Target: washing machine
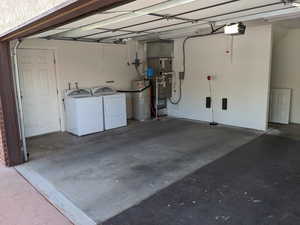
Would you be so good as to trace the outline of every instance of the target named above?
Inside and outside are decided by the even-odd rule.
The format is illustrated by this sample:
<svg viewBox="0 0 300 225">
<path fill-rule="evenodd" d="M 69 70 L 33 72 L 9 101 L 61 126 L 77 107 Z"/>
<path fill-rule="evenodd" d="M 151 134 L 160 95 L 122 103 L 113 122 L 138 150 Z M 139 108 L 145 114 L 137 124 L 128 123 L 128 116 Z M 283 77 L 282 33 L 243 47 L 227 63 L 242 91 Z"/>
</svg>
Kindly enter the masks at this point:
<svg viewBox="0 0 300 225">
<path fill-rule="evenodd" d="M 103 104 L 103 111 L 104 129 L 107 130 L 113 129 L 115 128 L 127 126 L 127 121 L 126 100 L 126 95 L 123 93 L 117 93 L 117 92 L 114 88 L 105 86 L 104 87 L 100 87 L 92 88 L 92 92 L 93 96 L 97 96 L 102 98 Z"/>
<path fill-rule="evenodd" d="M 67 90 L 65 94 L 65 101 L 66 123 L 66 130 L 74 135 L 81 136 L 99 132 L 104 131 L 103 112 L 103 99 L 101 98 L 92 96 L 91 89 L 74 89 L 72 90 Z"/>
</svg>

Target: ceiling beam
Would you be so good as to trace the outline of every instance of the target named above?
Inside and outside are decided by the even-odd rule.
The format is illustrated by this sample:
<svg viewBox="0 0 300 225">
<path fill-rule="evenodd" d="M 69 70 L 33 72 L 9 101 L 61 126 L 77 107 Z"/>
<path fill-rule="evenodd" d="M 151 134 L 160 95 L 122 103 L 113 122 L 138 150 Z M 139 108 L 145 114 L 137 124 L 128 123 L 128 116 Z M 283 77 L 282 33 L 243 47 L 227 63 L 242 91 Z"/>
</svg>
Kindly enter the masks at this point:
<svg viewBox="0 0 300 225">
<path fill-rule="evenodd" d="M 119 32 L 117 31 L 123 32 L 129 34 L 134 33 L 138 33 L 136 34 L 140 33 L 132 30 L 122 29 L 123 30 L 116 29 L 118 30 L 114 29 L 98 28 L 96 29 L 99 30 L 103 30 L 102 32 L 98 32 L 91 34 L 84 35 L 80 36 L 74 37 L 74 39 L 78 39 L 90 37 L 97 36 L 95 35 L 107 34 L 111 32 Z M 148 32 L 144 32 L 144 34 L 149 34 Z M 52 39 L 50 38 L 48 37 L 48 39 Z"/>
<path fill-rule="evenodd" d="M 147 7 L 136 10 L 132 12 L 127 13 L 120 15 L 107 19 L 97 22 L 85 25 L 74 29 L 56 34 L 54 37 L 74 36 L 78 35 L 78 33 L 87 31 L 95 29 L 125 21 L 127 20 L 136 18 L 163 10 L 165 10 L 176 7 L 193 2 L 198 0 L 174 0 L 170 1 L 166 1 Z M 235 0 L 238 1 L 240 0 Z"/>
<path fill-rule="evenodd" d="M 97 41 L 96 39 L 86 38 L 79 39 L 69 38 L 54 38 L 51 40 L 67 41 L 83 42 L 94 43 L 110 44 L 116 44 L 112 41 Z M 49 39 L 43 38 L 40 39 L 44 39 L 48 40 Z M 117 43 L 120 44 L 125 44 L 123 43 Z"/>
<path fill-rule="evenodd" d="M 197 23 L 203 21 L 207 23 L 208 25 L 208 20 L 210 20 L 216 22 L 220 22 L 222 20 L 216 21 L 215 20 L 215 18 L 224 16 L 231 15 L 243 12 L 246 12 L 258 9 L 260 9 L 272 6 L 283 4 L 282 2 L 275 2 L 277 3 L 266 4 L 239 10 L 229 12 L 220 14 L 217 14 L 212 16 L 204 17 L 193 20 L 193 22 L 188 22 L 186 21 L 174 24 L 171 24 L 158 27 L 142 30 L 139 32 L 148 32 L 165 28 L 172 27 L 185 24 L 192 23 Z M 289 9 L 295 7 L 285 7 L 285 8 L 274 10 L 269 10 L 258 13 L 255 13 L 255 15 L 257 15 L 267 13 L 274 11 Z M 97 40 L 102 41 L 108 39 L 110 39 L 116 37 L 120 37 L 125 36 L 125 39 L 127 34 L 119 34 L 121 35 L 107 37 L 99 39 Z M 152 32 L 152 33 L 148 35 L 155 34 L 155 33 Z M 137 35 L 140 36 L 146 36 L 144 35 Z M 227 20 L 231 19 L 229 18 L 230 19 L 225 19 Z M 254 13 L 250 14 L 253 15 L 253 14 Z"/>
<path fill-rule="evenodd" d="M 159 17 L 167 20 L 169 20 L 174 19 L 179 20 L 191 22 L 194 20 L 186 18 L 176 16 L 171 14 L 166 15 L 162 14 L 152 13 L 148 15 Z"/>
<path fill-rule="evenodd" d="M 0 36 L 0 41 L 9 41 L 14 39 L 18 39 L 26 37 L 50 30 L 55 28 L 85 17 L 92 15 L 100 11 L 104 11 L 136 0 L 78 0 L 68 5 L 64 5 L 50 10 L 35 18 L 1 35 Z"/>
<path fill-rule="evenodd" d="M 176 17 L 184 15 L 191 13 L 205 10 L 215 8 L 217 7 L 226 5 L 240 1 L 241 0 L 230 0 L 228 1 L 227 1 L 211 5 L 204 7 L 199 8 L 189 11 L 173 15 L 171 16 Z M 131 25 L 120 27 L 113 30 L 117 31 L 121 31 L 124 29 L 131 28 L 137 26 L 138 26 L 155 22 L 160 21 L 166 19 L 161 17 L 156 19 L 155 19 L 144 22 L 136 23 Z M 105 31 L 107 32 L 102 32 L 94 33 L 91 35 L 85 35 L 81 37 L 85 37 L 94 36 L 98 34 L 107 33 L 111 31 Z M 45 38 L 50 39 L 57 37 L 56 36 L 57 34 L 53 35 L 50 35 Z M 137 33 L 139 33 L 138 31 Z"/>
</svg>

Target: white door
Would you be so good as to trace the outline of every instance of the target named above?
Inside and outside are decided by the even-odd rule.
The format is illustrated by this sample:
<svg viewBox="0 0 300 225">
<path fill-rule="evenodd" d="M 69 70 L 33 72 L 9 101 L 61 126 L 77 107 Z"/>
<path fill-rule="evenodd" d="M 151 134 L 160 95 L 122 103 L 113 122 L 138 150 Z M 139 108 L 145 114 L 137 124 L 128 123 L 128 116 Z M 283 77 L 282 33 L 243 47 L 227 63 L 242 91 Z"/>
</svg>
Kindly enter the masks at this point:
<svg viewBox="0 0 300 225">
<path fill-rule="evenodd" d="M 285 124 L 289 124 L 290 116 L 291 93 L 291 89 L 271 89 L 270 102 L 270 122 Z"/>
<path fill-rule="evenodd" d="M 25 137 L 29 137 L 53 132 L 61 130 L 60 123 L 58 105 L 58 94 L 56 82 L 54 54 L 52 50 L 44 50 L 20 49 L 18 51 L 20 83 L 24 116 Z"/>
<path fill-rule="evenodd" d="M 119 127 L 125 126 L 127 125 L 126 104 L 126 95 L 124 94 L 117 94 L 113 95 L 103 96 L 104 116 L 104 125 L 106 130 L 107 130 Z"/>
</svg>

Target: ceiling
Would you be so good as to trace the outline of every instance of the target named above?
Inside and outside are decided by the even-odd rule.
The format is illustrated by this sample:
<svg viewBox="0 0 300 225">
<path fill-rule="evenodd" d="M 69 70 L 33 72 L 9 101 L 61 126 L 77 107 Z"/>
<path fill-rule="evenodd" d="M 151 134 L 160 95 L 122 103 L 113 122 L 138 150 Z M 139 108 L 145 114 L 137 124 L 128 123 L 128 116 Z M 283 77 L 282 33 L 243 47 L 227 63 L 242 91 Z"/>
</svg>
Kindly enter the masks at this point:
<svg viewBox="0 0 300 225">
<path fill-rule="evenodd" d="M 77 21 L 37 35 L 30 38 L 42 38 L 46 39 L 94 42 L 120 43 L 125 40 L 130 39 L 144 39 L 156 37 L 170 33 L 180 31 L 192 27 L 207 27 L 211 24 L 220 25 L 233 22 L 257 20 L 262 19 L 266 20 L 269 19 L 279 18 L 283 19 L 287 16 L 292 15 L 300 15 L 300 9 L 289 4 L 284 4 L 284 0 L 187 0 L 137 0 L 125 5 L 101 12 Z"/>
</svg>

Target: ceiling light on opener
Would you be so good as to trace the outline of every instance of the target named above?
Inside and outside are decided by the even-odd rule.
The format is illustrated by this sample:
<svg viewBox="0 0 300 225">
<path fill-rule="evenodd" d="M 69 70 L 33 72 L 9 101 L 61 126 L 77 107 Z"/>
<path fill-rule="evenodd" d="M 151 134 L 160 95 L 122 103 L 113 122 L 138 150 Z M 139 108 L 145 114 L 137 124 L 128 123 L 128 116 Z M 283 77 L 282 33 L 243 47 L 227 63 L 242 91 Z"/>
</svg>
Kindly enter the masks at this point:
<svg viewBox="0 0 300 225">
<path fill-rule="evenodd" d="M 246 29 L 246 25 L 245 25 L 241 22 L 237 23 L 233 23 L 225 26 L 224 29 L 224 33 L 228 35 L 241 35 L 245 34 Z"/>
</svg>

